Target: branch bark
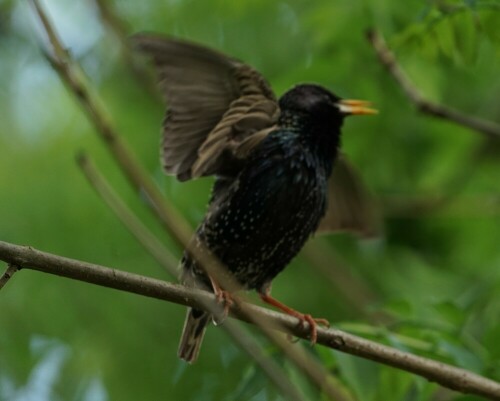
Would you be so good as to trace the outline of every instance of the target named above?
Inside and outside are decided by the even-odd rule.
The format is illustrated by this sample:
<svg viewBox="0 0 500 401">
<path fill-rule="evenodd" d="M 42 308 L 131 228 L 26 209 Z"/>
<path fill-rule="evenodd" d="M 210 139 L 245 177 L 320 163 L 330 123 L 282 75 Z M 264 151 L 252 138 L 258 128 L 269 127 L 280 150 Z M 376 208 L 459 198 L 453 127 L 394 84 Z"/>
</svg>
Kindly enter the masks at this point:
<svg viewBox="0 0 500 401">
<path fill-rule="evenodd" d="M 401 87 L 403 91 L 409 99 L 417 108 L 421 112 L 432 116 L 448 120 L 469 128 L 491 139 L 500 139 L 500 125 L 494 122 L 470 116 L 455 109 L 447 106 L 435 103 L 426 99 L 411 81 L 399 64 L 395 56 L 388 47 L 382 34 L 375 30 L 369 30 L 367 33 L 367 38 L 373 47 L 381 63 L 388 71 Z"/>
<path fill-rule="evenodd" d="M 188 288 L 178 285 L 81 261 L 71 259 L 39 251 L 30 247 L 20 246 L 0 241 L 0 259 L 12 265 L 78 280 L 120 290 L 184 305 L 204 309 L 206 304 L 217 305 L 214 295 L 207 292 Z M 491 380 L 471 372 L 440 362 L 408 353 L 334 329 L 318 327 L 318 343 L 330 348 L 375 361 L 419 375 L 453 390 L 482 396 L 492 400 L 500 400 L 500 383 Z M 259 322 L 305 339 L 310 335 L 308 328 L 297 325 L 297 321 L 292 317 L 250 304 L 242 304 L 233 307 L 230 312 L 231 316 L 248 322 L 248 314 L 258 316 Z"/>
</svg>

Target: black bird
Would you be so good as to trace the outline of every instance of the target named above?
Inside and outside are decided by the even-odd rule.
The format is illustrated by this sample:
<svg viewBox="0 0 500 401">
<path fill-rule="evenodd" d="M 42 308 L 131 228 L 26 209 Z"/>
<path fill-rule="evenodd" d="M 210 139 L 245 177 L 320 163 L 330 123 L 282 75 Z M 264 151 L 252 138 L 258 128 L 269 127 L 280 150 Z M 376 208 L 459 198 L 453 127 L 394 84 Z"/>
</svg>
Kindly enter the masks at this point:
<svg viewBox="0 0 500 401">
<path fill-rule="evenodd" d="M 369 234 L 373 227 L 373 210 L 362 185 L 350 166 L 339 153 L 342 126 L 345 116 L 376 113 L 363 101 L 344 100 L 321 86 L 314 84 L 297 85 L 284 94 L 278 101 L 264 77 L 250 66 L 213 50 L 189 42 L 147 34 L 133 36 L 134 45 L 153 59 L 159 75 L 160 86 L 169 106 L 163 124 L 161 159 L 166 173 L 176 175 L 180 181 L 211 175 L 216 177 L 207 212 L 192 241 L 192 248 L 202 243 L 223 263 L 243 288 L 257 290 L 263 300 L 311 324 L 311 338 L 315 341 L 317 321 L 282 304 L 270 296 L 270 283 L 298 253 L 308 238 L 315 232 L 351 230 Z M 178 352 L 179 357 L 189 362 L 196 360 L 206 327 L 211 317 L 207 312 L 189 308 Z M 222 290 L 216 281 L 209 277 L 186 250 L 181 263 L 181 281 L 187 285 L 207 288 L 220 295 Z"/>
</svg>

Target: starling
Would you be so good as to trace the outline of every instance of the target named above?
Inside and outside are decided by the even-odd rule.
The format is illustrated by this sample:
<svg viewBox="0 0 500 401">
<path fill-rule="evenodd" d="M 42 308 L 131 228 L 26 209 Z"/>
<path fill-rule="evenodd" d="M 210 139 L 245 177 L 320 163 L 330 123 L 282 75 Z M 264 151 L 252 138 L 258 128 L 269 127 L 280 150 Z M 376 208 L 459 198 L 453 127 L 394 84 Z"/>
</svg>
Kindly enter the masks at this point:
<svg viewBox="0 0 500 401">
<path fill-rule="evenodd" d="M 311 325 L 311 337 L 315 342 L 317 320 L 291 309 L 270 296 L 270 283 L 298 253 L 312 233 L 348 230 L 369 234 L 373 227 L 372 208 L 363 186 L 350 165 L 340 153 L 341 127 L 345 116 L 376 113 L 365 101 L 343 99 L 321 86 L 314 84 L 301 84 L 294 87 L 277 100 L 268 82 L 258 71 L 238 60 L 194 43 L 148 34 L 137 34 L 132 39 L 136 48 L 153 59 L 159 78 L 159 84 L 168 106 L 162 129 L 161 160 L 166 173 L 174 175 L 181 181 L 209 175 L 216 176 L 206 215 L 197 229 L 190 246 L 205 246 L 216 256 L 244 289 L 257 291 L 263 300 Z M 206 327 L 212 317 L 206 311 L 189 308 L 178 352 L 179 357 L 189 362 L 196 360 Z M 210 290 L 220 296 L 222 289 L 186 250 L 181 263 L 181 280 L 184 284 Z"/>
</svg>

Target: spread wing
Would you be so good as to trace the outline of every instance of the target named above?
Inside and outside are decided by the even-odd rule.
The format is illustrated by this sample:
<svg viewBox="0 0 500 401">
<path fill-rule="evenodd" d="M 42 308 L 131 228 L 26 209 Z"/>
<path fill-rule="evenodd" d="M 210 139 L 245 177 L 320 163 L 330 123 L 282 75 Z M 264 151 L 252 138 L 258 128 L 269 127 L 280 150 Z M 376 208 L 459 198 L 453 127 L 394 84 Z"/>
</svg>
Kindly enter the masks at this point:
<svg viewBox="0 0 500 401">
<path fill-rule="evenodd" d="M 236 173 L 242 159 L 272 130 L 278 119 L 279 109 L 274 93 L 262 75 L 248 65 L 210 49 L 189 42 L 147 34 L 140 34 L 132 37 L 133 44 L 141 51 L 152 58 L 158 72 L 161 90 L 166 99 L 168 107 L 164 120 L 161 153 L 162 163 L 166 173 L 176 175 L 181 182 L 196 177 L 216 174 L 223 175 Z"/>
<path fill-rule="evenodd" d="M 375 236 L 381 232 L 381 223 L 377 208 L 374 200 L 365 186 L 355 168 L 350 164 L 345 156 L 341 154 L 335 164 L 332 174 L 328 182 L 328 197 L 327 212 L 321 221 L 316 233 L 323 234 L 344 231 L 349 231 L 364 237 L 370 237 Z"/>
</svg>

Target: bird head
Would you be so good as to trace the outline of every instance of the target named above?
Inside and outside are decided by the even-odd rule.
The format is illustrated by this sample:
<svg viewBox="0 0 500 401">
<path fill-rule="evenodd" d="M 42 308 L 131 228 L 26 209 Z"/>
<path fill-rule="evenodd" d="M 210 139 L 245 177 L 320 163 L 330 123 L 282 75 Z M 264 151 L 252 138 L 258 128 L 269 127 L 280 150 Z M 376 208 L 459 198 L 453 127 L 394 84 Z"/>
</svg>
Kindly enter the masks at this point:
<svg viewBox="0 0 500 401">
<path fill-rule="evenodd" d="M 376 114 L 378 111 L 370 107 L 370 102 L 359 100 L 355 100 L 343 99 L 333 93 L 320 85 L 310 84 L 302 84 L 294 87 L 284 94 L 279 101 L 281 110 L 300 114 L 306 117 L 323 121 L 336 122 L 341 125 L 344 118 L 351 115 L 361 115 Z"/>
</svg>

